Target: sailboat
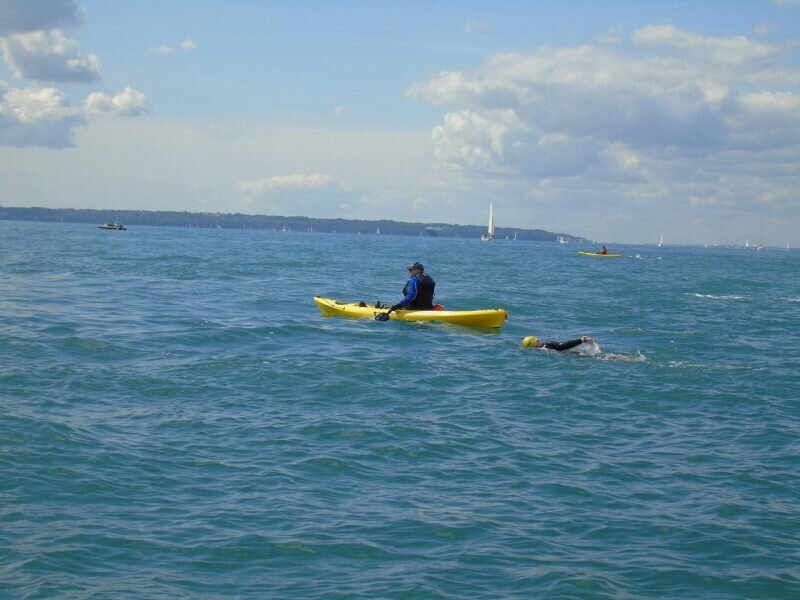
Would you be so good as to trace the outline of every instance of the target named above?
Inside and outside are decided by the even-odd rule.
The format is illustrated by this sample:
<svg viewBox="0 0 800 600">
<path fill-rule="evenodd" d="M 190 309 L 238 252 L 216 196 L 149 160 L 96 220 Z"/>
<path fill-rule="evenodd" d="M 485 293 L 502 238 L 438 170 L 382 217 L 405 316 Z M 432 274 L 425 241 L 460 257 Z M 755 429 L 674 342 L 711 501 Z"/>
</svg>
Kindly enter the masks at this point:
<svg viewBox="0 0 800 600">
<path fill-rule="evenodd" d="M 755 251 L 761 251 L 766 250 L 766 248 L 763 243 L 763 225 L 762 223 L 761 230 L 760 239 L 758 244 L 755 249 L 757 250 Z"/>
<path fill-rule="evenodd" d="M 493 206 L 490 202 L 489 222 L 487 232 L 481 236 L 481 241 L 489 241 L 493 239 L 495 231 L 493 216 Z"/>
<path fill-rule="evenodd" d="M 663 234 L 661 234 L 660 237 L 659 244 L 658 242 L 658 247 L 662 247 L 663 245 Z"/>
</svg>

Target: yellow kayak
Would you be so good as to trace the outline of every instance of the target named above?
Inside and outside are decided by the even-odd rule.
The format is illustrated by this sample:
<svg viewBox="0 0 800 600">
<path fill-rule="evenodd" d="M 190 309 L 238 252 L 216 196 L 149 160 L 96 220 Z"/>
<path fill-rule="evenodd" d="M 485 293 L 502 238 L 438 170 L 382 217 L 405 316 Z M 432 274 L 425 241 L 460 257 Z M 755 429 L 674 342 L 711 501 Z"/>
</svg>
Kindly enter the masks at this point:
<svg viewBox="0 0 800 600">
<path fill-rule="evenodd" d="M 597 252 L 578 251 L 578 254 L 584 256 L 589 256 L 607 258 L 623 257 L 623 254 L 615 253 L 610 252 L 605 254 L 601 254 Z"/>
<path fill-rule="evenodd" d="M 468 326 L 501 328 L 509 313 L 504 308 L 489 309 L 460 311 L 444 310 L 398 310 L 390 313 L 388 318 L 409 321 L 440 321 L 448 323 Z M 345 303 L 337 300 L 315 296 L 314 300 L 321 313 L 325 316 L 337 316 L 360 319 L 374 319 L 376 315 L 388 312 L 388 307 L 378 307 L 356 303 Z"/>
</svg>

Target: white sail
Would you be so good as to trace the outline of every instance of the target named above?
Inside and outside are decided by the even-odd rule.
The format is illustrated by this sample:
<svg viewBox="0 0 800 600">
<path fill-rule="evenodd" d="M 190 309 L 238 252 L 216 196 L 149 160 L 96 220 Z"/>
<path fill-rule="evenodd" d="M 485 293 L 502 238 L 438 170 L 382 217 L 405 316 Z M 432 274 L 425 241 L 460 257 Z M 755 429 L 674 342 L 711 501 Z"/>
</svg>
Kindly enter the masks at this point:
<svg viewBox="0 0 800 600">
<path fill-rule="evenodd" d="M 495 230 L 493 216 L 493 206 L 490 202 L 489 222 L 487 232 L 480 237 L 484 241 L 488 241 L 494 238 Z"/>
<path fill-rule="evenodd" d="M 659 244 L 658 242 L 658 247 L 662 247 L 663 245 L 663 234 L 661 234 L 660 237 Z"/>
</svg>

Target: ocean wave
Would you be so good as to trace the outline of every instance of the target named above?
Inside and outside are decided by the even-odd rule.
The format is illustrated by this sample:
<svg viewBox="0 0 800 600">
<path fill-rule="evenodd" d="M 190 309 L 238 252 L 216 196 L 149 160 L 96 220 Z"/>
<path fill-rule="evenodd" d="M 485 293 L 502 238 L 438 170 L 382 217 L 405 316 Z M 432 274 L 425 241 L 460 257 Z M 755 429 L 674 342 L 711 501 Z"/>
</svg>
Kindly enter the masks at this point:
<svg viewBox="0 0 800 600">
<path fill-rule="evenodd" d="M 710 294 L 690 293 L 686 293 L 688 295 L 699 298 L 718 300 L 749 300 L 750 298 L 746 296 L 736 295 L 716 295 Z"/>
</svg>

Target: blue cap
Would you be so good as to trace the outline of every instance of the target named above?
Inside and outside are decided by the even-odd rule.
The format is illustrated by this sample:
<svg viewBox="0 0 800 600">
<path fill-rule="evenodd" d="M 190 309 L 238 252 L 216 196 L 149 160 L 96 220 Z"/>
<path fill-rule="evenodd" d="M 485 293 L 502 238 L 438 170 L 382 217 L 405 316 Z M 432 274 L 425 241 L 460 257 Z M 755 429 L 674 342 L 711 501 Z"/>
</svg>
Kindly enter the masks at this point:
<svg viewBox="0 0 800 600">
<path fill-rule="evenodd" d="M 408 270 L 416 269 L 420 271 L 420 272 L 424 272 L 424 266 L 422 263 L 418 262 L 414 262 L 408 266 Z"/>
</svg>

